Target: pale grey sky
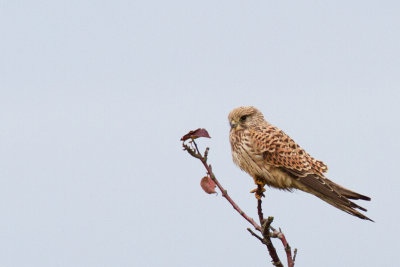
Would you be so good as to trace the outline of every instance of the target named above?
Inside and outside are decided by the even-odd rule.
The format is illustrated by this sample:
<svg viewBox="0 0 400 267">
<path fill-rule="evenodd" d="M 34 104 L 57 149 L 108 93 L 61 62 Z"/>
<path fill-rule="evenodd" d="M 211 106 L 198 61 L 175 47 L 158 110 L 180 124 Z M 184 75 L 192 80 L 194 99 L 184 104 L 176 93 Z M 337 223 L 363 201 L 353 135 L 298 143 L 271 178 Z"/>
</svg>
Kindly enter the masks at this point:
<svg viewBox="0 0 400 267">
<path fill-rule="evenodd" d="M 275 216 L 275 225 L 283 229 L 291 245 L 298 248 L 297 266 L 394 266 L 399 246 L 399 180 L 398 176 L 400 76 L 399 1 L 163 1 L 21 1 L 0 1 L 0 267 L 110 266 L 269 266 L 269 258 L 264 247 L 246 231 L 248 224 L 219 196 L 206 195 L 198 185 L 205 172 L 200 163 L 181 150 L 180 137 L 188 131 L 200 127 L 207 128 L 213 139 L 199 141 L 200 147 L 210 146 L 210 161 L 217 176 L 240 206 L 252 216 L 256 217 L 256 201 L 249 191 L 254 188 L 251 178 L 232 164 L 229 145 L 227 113 L 239 105 L 254 105 L 263 112 L 267 120 L 284 130 L 313 156 L 324 161 L 330 168 L 327 176 L 338 183 L 372 197 L 371 203 L 361 203 L 375 223 L 360 220 L 334 208 L 314 197 L 301 192 L 287 193 L 268 189 L 264 203 L 264 214 Z M 278 241 L 275 245 L 284 260 L 282 247 Z"/>
</svg>

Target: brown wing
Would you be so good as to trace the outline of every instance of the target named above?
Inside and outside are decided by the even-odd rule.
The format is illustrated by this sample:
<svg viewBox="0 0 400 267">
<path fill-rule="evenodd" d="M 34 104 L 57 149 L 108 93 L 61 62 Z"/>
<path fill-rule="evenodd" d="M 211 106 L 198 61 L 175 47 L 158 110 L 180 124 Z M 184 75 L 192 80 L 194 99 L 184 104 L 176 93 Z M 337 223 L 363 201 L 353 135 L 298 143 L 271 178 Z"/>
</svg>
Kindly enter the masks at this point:
<svg viewBox="0 0 400 267">
<path fill-rule="evenodd" d="M 322 161 L 316 160 L 312 157 L 303 149 L 298 145 L 287 135 L 282 131 L 276 127 L 269 125 L 269 126 L 251 129 L 249 132 L 256 153 L 262 154 L 267 163 L 276 167 L 281 167 L 298 176 L 303 177 L 312 174 L 316 174 L 319 176 L 323 177 L 323 173 L 327 172 L 328 168 Z"/>
<path fill-rule="evenodd" d="M 250 130 L 249 133 L 255 152 L 262 155 L 266 163 L 278 168 L 285 172 L 289 173 L 292 177 L 306 187 L 309 192 L 313 194 L 332 205 L 342 210 L 360 218 L 370 220 L 369 218 L 355 210 L 355 208 L 365 211 L 367 210 L 350 201 L 349 199 L 357 199 L 370 200 L 370 198 L 347 189 L 327 179 L 323 174 L 329 169 L 322 161 L 316 160 L 312 157 L 303 149 L 298 145 L 287 135 L 282 131 L 276 127 L 269 125 L 264 127 L 258 127 Z"/>
</svg>

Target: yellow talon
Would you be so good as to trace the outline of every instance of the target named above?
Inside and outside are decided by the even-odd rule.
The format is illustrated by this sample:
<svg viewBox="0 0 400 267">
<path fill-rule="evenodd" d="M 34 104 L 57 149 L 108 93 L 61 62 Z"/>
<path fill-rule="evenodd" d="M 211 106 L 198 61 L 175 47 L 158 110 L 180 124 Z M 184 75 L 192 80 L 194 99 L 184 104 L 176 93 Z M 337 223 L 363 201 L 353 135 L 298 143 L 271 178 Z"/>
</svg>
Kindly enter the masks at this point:
<svg viewBox="0 0 400 267">
<path fill-rule="evenodd" d="M 259 189 L 257 188 L 252 190 L 251 189 L 250 193 L 254 193 Z"/>
<path fill-rule="evenodd" d="M 259 200 L 263 197 L 265 197 L 264 193 L 266 190 L 264 189 L 265 183 L 264 183 L 260 181 L 255 181 L 256 185 L 257 183 L 257 188 L 250 191 L 250 193 L 255 193 L 255 197 Z"/>
<path fill-rule="evenodd" d="M 262 188 L 256 188 L 250 191 L 250 193 L 257 193 L 255 192 L 260 191 L 265 192 L 266 190 L 267 189 L 260 187 Z"/>
</svg>

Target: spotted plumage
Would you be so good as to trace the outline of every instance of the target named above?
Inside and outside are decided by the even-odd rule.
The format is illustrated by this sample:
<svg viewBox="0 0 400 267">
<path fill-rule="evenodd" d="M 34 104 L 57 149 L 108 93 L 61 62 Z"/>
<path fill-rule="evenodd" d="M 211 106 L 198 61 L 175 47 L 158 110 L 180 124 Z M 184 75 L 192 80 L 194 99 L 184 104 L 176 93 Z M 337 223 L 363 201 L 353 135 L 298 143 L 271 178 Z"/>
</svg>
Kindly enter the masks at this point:
<svg viewBox="0 0 400 267">
<path fill-rule="evenodd" d="M 231 126 L 230 135 L 230 139 L 233 161 L 243 170 L 252 176 L 256 184 L 266 185 L 276 188 L 290 191 L 293 189 L 298 189 L 312 194 L 318 197 L 332 205 L 346 212 L 363 219 L 372 220 L 355 209 L 366 210 L 348 199 L 355 199 L 370 200 L 370 198 L 347 189 L 331 181 L 324 176 L 329 168 L 321 161 L 317 160 L 312 157 L 281 130 L 264 120 L 263 114 L 254 107 L 240 107 L 231 111 L 228 117 Z"/>
</svg>

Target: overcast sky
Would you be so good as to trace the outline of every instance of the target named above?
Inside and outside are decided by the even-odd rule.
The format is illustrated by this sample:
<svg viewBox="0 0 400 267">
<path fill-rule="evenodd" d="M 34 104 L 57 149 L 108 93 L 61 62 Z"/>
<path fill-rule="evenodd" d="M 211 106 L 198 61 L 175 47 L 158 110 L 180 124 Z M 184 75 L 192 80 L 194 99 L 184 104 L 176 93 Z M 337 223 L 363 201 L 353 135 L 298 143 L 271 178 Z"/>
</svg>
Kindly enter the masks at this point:
<svg viewBox="0 0 400 267">
<path fill-rule="evenodd" d="M 395 266 L 399 249 L 399 205 L 400 59 L 400 5 L 398 1 L 174 1 L 76 1 L 0 1 L 0 267 L 177 266 L 270 266 L 266 249 L 245 230 L 249 226 L 221 196 L 207 195 L 201 189 L 199 183 L 205 172 L 200 162 L 181 150 L 180 137 L 190 130 L 204 126 L 213 138 L 198 141 L 201 148 L 210 147 L 210 161 L 218 178 L 238 204 L 252 217 L 257 217 L 256 200 L 249 192 L 254 186 L 252 179 L 232 163 L 227 116 L 230 110 L 240 105 L 253 105 L 263 112 L 268 121 L 281 128 L 312 155 L 329 165 L 327 177 L 344 186 L 371 197 L 371 202 L 359 202 L 376 223 L 361 220 L 336 209 L 315 197 L 302 192 L 290 193 L 267 189 L 263 214 L 276 217 L 273 226 L 282 228 L 291 246 L 299 249 L 296 266 Z M 275 243 L 282 259 L 286 259 L 279 241 Z"/>
</svg>

